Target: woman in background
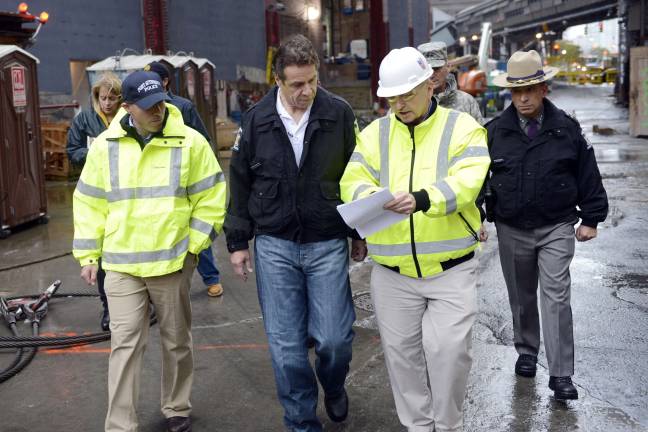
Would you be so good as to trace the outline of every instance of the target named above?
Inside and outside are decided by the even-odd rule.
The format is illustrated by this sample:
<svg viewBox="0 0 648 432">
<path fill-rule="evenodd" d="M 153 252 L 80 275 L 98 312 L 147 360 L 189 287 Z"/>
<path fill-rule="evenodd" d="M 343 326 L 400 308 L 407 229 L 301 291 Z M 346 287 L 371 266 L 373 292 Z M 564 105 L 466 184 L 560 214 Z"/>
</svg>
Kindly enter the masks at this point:
<svg viewBox="0 0 648 432">
<path fill-rule="evenodd" d="M 106 129 L 115 116 L 122 102 L 121 89 L 121 82 L 118 77 L 111 73 L 104 73 L 92 87 L 91 97 L 93 106 L 82 111 L 75 117 L 69 130 L 66 149 L 69 159 L 74 165 L 82 167 L 85 162 L 89 147 L 94 139 Z M 110 318 L 104 286 L 105 273 L 101 267 L 101 262 L 99 262 L 99 271 L 97 275 L 97 281 L 98 289 L 103 308 L 101 316 L 101 328 L 105 331 L 109 330 Z"/>
</svg>

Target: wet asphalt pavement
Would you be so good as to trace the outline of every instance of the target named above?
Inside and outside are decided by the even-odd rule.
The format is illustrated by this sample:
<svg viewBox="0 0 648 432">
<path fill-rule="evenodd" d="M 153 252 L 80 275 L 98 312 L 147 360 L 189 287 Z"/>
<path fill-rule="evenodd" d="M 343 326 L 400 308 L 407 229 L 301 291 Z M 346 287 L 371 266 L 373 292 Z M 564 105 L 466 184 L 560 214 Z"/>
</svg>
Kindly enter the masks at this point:
<svg viewBox="0 0 648 432">
<path fill-rule="evenodd" d="M 595 148 L 610 201 L 610 215 L 594 241 L 578 244 L 572 268 L 572 302 L 576 355 L 574 380 L 581 396 L 577 401 L 558 402 L 549 389 L 546 359 L 542 350 L 536 379 L 517 378 L 512 371 L 516 356 L 512 343 L 512 327 L 506 291 L 501 274 L 494 227 L 489 225 L 490 238 L 480 252 L 480 311 L 474 333 L 474 360 L 465 407 L 465 431 L 648 431 L 648 219 L 648 140 L 628 137 L 628 111 L 614 106 L 611 87 L 570 87 L 556 84 L 550 98 L 560 107 L 575 114 Z M 253 282 L 243 283 L 233 278 L 222 236 L 214 245 L 226 292 L 222 298 L 210 299 L 197 273 L 193 277 L 192 298 L 194 315 L 195 377 L 193 399 L 194 431 L 282 431 L 282 413 L 276 397 L 268 350 Z M 103 343 L 66 350 L 42 350 L 24 372 L 0 385 L 0 432 L 67 430 L 102 431 L 106 402 L 106 380 L 109 343 Z M 0 296 L 22 295 L 41 291 L 57 278 L 63 281 L 61 292 L 93 292 L 79 280 L 79 267 L 70 254 L 72 233 L 71 198 L 74 183 L 52 182 L 48 184 L 50 224 L 43 226 L 35 225 L 16 231 L 9 239 L 0 241 Z M 352 284 L 358 307 L 353 361 L 347 383 L 351 406 L 349 419 L 341 425 L 329 422 L 320 403 L 320 416 L 327 431 L 371 432 L 403 431 L 397 418 L 369 299 L 364 293 L 368 290 L 369 262 L 351 266 Z M 59 335 L 99 331 L 99 299 L 77 297 L 52 300 L 42 331 Z M 164 423 L 159 410 L 160 336 L 153 330 L 145 357 L 138 413 L 142 432 L 164 431 Z M 593 125 L 615 129 L 616 133 L 608 136 L 593 134 Z M 0 369 L 9 364 L 14 352 L 0 350 Z M 9 336 L 7 327 L 1 324 L 0 336 Z M 20 332 L 26 335 L 29 329 L 21 323 Z"/>
</svg>

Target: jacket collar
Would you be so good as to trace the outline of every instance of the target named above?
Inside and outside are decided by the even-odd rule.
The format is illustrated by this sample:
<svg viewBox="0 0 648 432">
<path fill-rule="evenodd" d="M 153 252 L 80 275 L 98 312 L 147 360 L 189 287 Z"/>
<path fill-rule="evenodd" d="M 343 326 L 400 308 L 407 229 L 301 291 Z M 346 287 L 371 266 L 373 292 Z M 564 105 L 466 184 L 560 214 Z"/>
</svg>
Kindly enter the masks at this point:
<svg viewBox="0 0 648 432">
<path fill-rule="evenodd" d="M 456 91 L 458 88 L 456 80 L 454 74 L 448 72 L 446 79 L 446 85 L 444 91 L 435 95 L 437 99 L 440 103 L 450 101 L 456 98 Z"/>
<path fill-rule="evenodd" d="M 156 137 L 177 138 L 185 138 L 185 128 L 181 113 L 176 107 L 168 103 L 165 103 L 167 111 L 165 123 L 162 131 L 155 134 Z M 124 120 L 128 113 L 121 107 L 107 130 L 106 138 L 111 140 L 122 138 L 129 135 L 128 128 L 124 126 Z"/>
<path fill-rule="evenodd" d="M 543 98 L 544 114 L 541 130 L 547 130 L 568 127 L 564 116 L 562 110 L 558 109 L 553 103 L 546 98 Z M 514 105 L 512 104 L 501 114 L 498 126 L 507 129 L 513 130 L 522 133 L 522 131 L 519 126 L 519 119 L 517 111 Z"/>
<path fill-rule="evenodd" d="M 332 96 L 329 92 L 318 86 L 317 92 L 310 111 L 309 124 L 316 120 L 324 119 L 333 121 L 336 119 L 335 112 L 333 108 Z M 275 86 L 257 103 L 256 108 L 258 111 L 258 122 L 260 124 L 272 121 L 280 121 L 276 108 L 276 102 L 279 88 Z"/>
<path fill-rule="evenodd" d="M 427 125 L 432 119 L 436 117 L 435 115 L 438 111 L 439 104 L 437 100 L 433 97 L 432 97 L 424 120 L 414 125 L 404 123 L 392 112 L 391 114 L 397 123 L 401 124 L 410 129 L 418 127 L 422 125 Z"/>
</svg>

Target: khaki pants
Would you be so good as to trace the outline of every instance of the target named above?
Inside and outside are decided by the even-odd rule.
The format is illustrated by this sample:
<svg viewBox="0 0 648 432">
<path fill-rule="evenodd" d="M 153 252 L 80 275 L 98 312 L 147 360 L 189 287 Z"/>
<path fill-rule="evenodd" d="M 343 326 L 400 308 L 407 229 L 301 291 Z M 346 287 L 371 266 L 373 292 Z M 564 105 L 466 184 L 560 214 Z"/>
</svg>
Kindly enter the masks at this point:
<svg viewBox="0 0 648 432">
<path fill-rule="evenodd" d="M 461 431 L 463 427 L 463 405 L 472 358 L 472 330 L 477 310 L 475 269 L 478 260 L 474 258 L 424 280 L 404 276 L 378 265 L 374 267 L 371 277 L 371 291 L 391 385 L 399 420 L 411 432 L 447 431 Z"/>
<path fill-rule="evenodd" d="M 142 359 L 147 342 L 149 327 L 149 299 L 155 307 L 161 337 L 162 355 L 161 409 L 164 417 L 189 416 L 191 408 L 189 399 L 193 377 L 193 355 L 191 331 L 191 308 L 189 294 L 191 277 L 196 265 L 196 255 L 187 254 L 182 270 L 167 275 L 154 277 L 137 277 L 123 273 L 107 271 L 105 285 L 111 319 L 110 326 L 112 333 L 108 380 L 108 410 L 105 422 L 105 432 L 135 432 L 138 428 L 136 408 L 139 392 Z"/>
</svg>

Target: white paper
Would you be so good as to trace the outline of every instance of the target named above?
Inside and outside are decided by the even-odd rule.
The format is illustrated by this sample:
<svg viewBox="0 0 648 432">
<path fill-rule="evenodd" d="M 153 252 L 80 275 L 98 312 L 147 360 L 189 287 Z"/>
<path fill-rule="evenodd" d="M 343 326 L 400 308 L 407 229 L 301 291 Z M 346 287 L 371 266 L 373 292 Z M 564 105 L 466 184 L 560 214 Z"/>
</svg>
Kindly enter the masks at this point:
<svg viewBox="0 0 648 432">
<path fill-rule="evenodd" d="M 408 214 L 402 214 L 383 209 L 383 205 L 395 198 L 388 189 L 384 188 L 365 198 L 337 206 L 338 211 L 347 225 L 357 230 L 362 239 L 407 218 Z"/>
</svg>

